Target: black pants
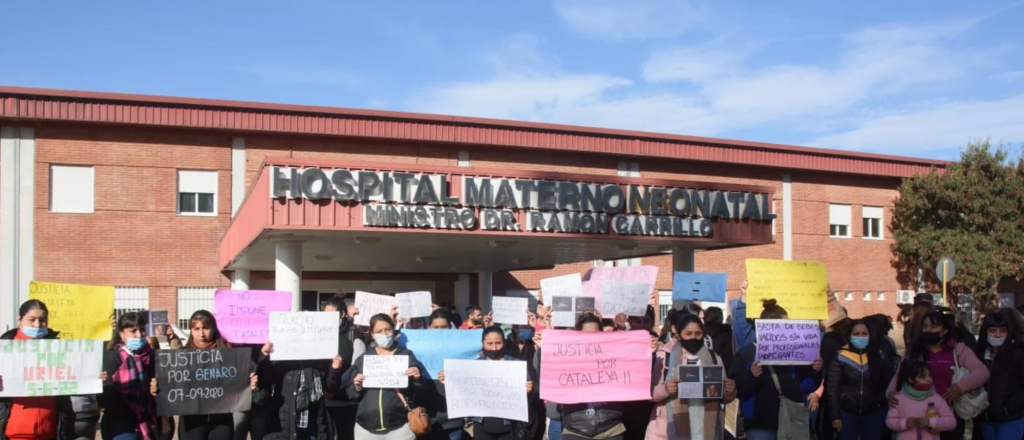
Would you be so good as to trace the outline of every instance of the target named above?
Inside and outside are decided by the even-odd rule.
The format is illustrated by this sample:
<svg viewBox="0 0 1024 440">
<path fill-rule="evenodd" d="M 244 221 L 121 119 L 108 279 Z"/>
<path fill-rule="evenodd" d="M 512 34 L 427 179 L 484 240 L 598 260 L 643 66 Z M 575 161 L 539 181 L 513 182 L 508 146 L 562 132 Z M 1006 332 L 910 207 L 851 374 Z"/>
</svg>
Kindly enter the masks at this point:
<svg viewBox="0 0 1024 440">
<path fill-rule="evenodd" d="M 963 440 L 966 426 L 966 422 L 956 415 L 957 424 L 956 428 L 952 431 L 946 431 L 940 433 L 940 440 Z"/>
<path fill-rule="evenodd" d="M 479 425 L 475 425 L 473 432 L 473 440 L 514 440 L 514 435 L 512 430 L 502 433 L 498 434 L 489 432 L 479 429 Z"/>
<path fill-rule="evenodd" d="M 330 434 L 330 438 L 336 440 L 354 440 L 354 432 L 356 412 L 358 407 L 357 405 L 349 405 L 347 406 L 326 406 L 328 418 Z"/>
<path fill-rule="evenodd" d="M 562 440 L 589 440 L 588 438 L 575 435 L 571 434 L 566 434 L 563 430 Z M 623 435 L 618 436 L 610 437 L 604 440 L 623 440 Z"/>
<path fill-rule="evenodd" d="M 234 422 L 232 414 L 227 414 L 204 415 L 194 416 L 187 416 L 181 417 L 181 425 L 179 431 L 179 440 L 233 440 L 233 434 Z"/>
</svg>

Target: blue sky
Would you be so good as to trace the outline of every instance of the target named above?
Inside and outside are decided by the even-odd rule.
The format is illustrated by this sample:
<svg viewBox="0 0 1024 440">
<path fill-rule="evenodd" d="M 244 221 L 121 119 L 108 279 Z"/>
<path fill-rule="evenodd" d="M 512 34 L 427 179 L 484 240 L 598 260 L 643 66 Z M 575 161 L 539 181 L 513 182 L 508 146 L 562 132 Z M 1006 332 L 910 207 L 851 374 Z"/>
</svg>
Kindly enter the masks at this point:
<svg viewBox="0 0 1024 440">
<path fill-rule="evenodd" d="M 680 0 L 420 1 L 388 2 L 292 1 L 200 2 L 6 1 L 0 33 L 0 84 L 8 85 L 428 112 L 710 136 L 945 159 L 952 159 L 968 140 L 987 137 L 1017 147 L 1024 143 L 1024 2 L 973 2 L 938 0 L 831 2 L 784 0 L 769 2 L 719 2 Z"/>
</svg>

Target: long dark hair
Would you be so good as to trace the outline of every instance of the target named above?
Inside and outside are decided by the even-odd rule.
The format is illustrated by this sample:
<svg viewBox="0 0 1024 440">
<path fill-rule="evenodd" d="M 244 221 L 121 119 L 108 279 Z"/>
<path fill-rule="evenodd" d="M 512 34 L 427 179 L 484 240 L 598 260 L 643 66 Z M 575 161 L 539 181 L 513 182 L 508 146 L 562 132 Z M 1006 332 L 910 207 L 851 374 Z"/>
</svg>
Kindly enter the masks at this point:
<svg viewBox="0 0 1024 440">
<path fill-rule="evenodd" d="M 124 345 L 126 343 L 120 335 L 121 331 L 126 329 L 137 328 L 141 330 L 145 330 L 146 318 L 144 314 L 135 312 L 129 312 L 122 315 L 117 321 L 116 327 L 111 340 L 107 345 L 107 349 L 111 350 L 120 345 Z"/>
<path fill-rule="evenodd" d="M 984 359 L 985 352 L 991 347 L 987 337 L 989 328 L 1007 328 L 1007 333 L 1006 339 L 1000 349 L 1011 346 L 1017 342 L 1017 338 L 1014 324 L 1007 320 L 1003 314 L 999 313 L 991 313 L 986 316 L 980 328 L 975 353 L 979 359 Z"/>
<path fill-rule="evenodd" d="M 48 318 L 48 309 L 45 303 L 39 300 L 35 299 L 31 299 L 21 304 L 19 311 L 19 320 L 23 317 L 29 312 L 33 310 L 42 310 Z"/>
<path fill-rule="evenodd" d="M 947 317 L 941 311 L 935 310 L 923 316 L 920 322 L 920 328 L 923 328 L 924 323 L 928 322 L 933 325 L 938 325 L 945 329 L 947 333 L 941 343 L 948 344 L 950 340 L 956 341 L 955 326 L 952 316 Z M 930 358 L 930 352 L 922 337 L 924 331 L 920 331 L 907 352 L 910 359 L 928 361 Z"/>
<path fill-rule="evenodd" d="M 195 323 L 199 322 L 209 327 L 211 338 L 214 342 L 213 348 L 219 349 L 224 348 L 230 348 L 231 346 L 221 335 L 218 328 L 215 316 L 210 312 L 206 310 L 198 310 L 192 314 L 189 320 L 189 336 L 184 348 L 194 349 L 198 348 L 193 340 L 191 330 Z"/>
<path fill-rule="evenodd" d="M 435 319 L 445 319 L 449 327 L 451 327 L 452 321 L 450 313 L 446 309 L 442 308 L 438 308 L 432 312 L 429 316 L 427 320 L 427 324 L 426 328 L 430 329 L 429 328 L 432 323 Z"/>
<path fill-rule="evenodd" d="M 689 325 L 693 323 L 698 325 L 703 333 L 704 329 L 704 325 L 699 316 L 687 313 L 682 313 L 674 316 L 670 327 L 674 327 L 677 337 Z"/>
<path fill-rule="evenodd" d="M 852 334 L 855 327 L 862 324 L 867 330 L 869 335 L 868 344 L 864 351 L 868 358 L 868 371 L 870 384 L 874 388 L 883 387 L 881 374 L 883 367 L 880 351 L 880 341 L 868 321 L 864 319 L 852 321 L 848 327 L 844 336 L 846 341 L 851 341 Z M 856 349 L 851 346 L 851 350 Z"/>
</svg>

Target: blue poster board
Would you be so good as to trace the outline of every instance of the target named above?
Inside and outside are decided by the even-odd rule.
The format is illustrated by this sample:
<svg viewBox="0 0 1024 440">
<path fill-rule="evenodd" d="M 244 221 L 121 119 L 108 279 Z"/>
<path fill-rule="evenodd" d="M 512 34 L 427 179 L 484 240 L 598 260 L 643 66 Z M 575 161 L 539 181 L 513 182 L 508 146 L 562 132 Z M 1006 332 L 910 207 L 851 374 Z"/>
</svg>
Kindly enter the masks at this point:
<svg viewBox="0 0 1024 440">
<path fill-rule="evenodd" d="M 726 297 L 727 275 L 723 273 L 674 272 L 672 301 L 705 301 L 722 303 L 726 302 Z"/>
<path fill-rule="evenodd" d="M 402 329 L 399 342 L 413 353 L 426 370 L 428 377 L 432 380 L 436 379 L 439 371 L 443 369 L 444 359 L 478 359 L 482 346 L 482 329 L 466 330 L 416 330 Z"/>
</svg>

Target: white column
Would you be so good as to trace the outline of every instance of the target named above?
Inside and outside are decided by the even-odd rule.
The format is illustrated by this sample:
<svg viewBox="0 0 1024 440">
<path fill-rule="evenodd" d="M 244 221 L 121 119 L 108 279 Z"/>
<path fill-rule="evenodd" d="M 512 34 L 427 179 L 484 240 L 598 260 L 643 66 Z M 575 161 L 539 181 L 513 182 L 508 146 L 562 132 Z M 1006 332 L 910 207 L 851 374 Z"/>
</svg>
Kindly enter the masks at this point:
<svg viewBox="0 0 1024 440">
<path fill-rule="evenodd" d="M 29 284 L 34 278 L 35 147 L 34 136 L 34 129 L 26 127 L 1 127 L 0 132 L 0 311 L 0 328 L 9 329 L 14 327 L 18 308 L 28 297 Z"/>
<path fill-rule="evenodd" d="M 493 288 L 492 284 L 493 274 L 492 272 L 480 272 L 478 275 L 479 306 L 486 315 L 491 309 L 491 305 L 493 293 Z"/>
<path fill-rule="evenodd" d="M 250 280 L 250 270 L 246 269 L 237 269 L 232 272 L 231 290 L 249 290 Z"/>
<path fill-rule="evenodd" d="M 782 195 L 783 199 L 782 213 L 783 217 L 783 260 L 792 260 L 792 239 L 793 235 L 792 212 L 792 176 L 786 173 L 783 177 Z"/>
<path fill-rule="evenodd" d="M 246 179 L 246 147 L 244 138 L 236 138 L 232 140 L 231 157 L 231 195 L 232 215 L 233 217 L 241 205 L 246 193 L 246 189 L 245 185 Z"/>
<path fill-rule="evenodd" d="M 293 296 L 292 307 L 292 311 L 301 311 L 301 284 L 302 242 L 298 240 L 279 240 L 276 242 L 275 259 L 275 290 L 282 291 L 291 292 Z"/>
<path fill-rule="evenodd" d="M 672 249 L 672 262 L 673 272 L 695 272 L 695 252 L 693 248 L 687 248 L 680 247 Z M 683 307 L 683 305 L 693 301 L 673 301 L 672 307 L 676 309 Z"/>
<path fill-rule="evenodd" d="M 469 274 L 460 274 L 455 284 L 455 291 L 454 289 L 456 310 L 461 315 L 470 304 L 470 287 L 471 279 Z"/>
</svg>

